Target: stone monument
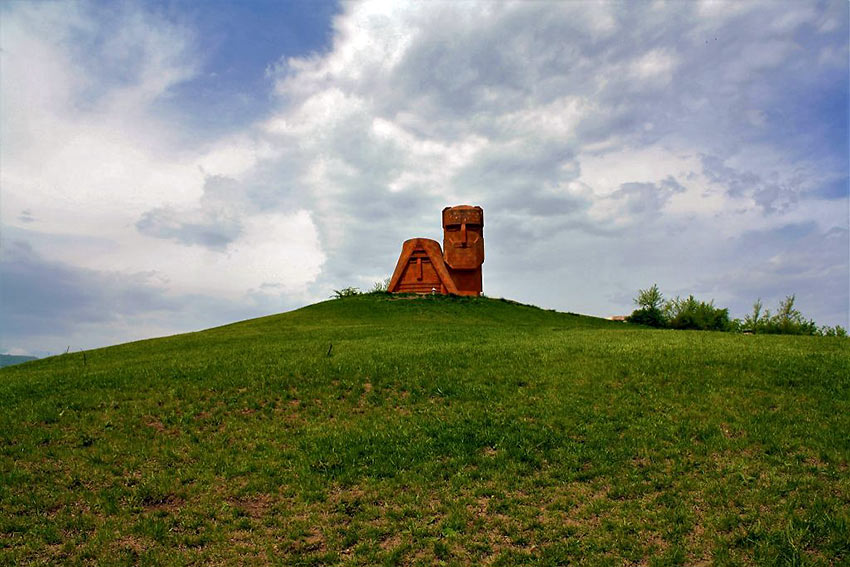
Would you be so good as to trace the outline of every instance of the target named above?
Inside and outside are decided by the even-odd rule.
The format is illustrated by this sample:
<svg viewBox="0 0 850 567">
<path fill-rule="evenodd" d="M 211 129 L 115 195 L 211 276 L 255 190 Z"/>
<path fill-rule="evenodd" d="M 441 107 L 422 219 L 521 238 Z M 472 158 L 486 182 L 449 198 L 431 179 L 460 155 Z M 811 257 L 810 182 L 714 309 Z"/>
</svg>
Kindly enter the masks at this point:
<svg viewBox="0 0 850 567">
<path fill-rule="evenodd" d="M 479 296 L 482 290 L 482 265 L 484 261 L 483 222 L 483 208 L 476 206 L 461 205 L 446 208 L 442 210 L 443 250 L 434 239 L 416 238 L 405 241 L 400 256 L 387 290 L 393 293 L 412 293 L 427 294 L 431 293 Z"/>
</svg>

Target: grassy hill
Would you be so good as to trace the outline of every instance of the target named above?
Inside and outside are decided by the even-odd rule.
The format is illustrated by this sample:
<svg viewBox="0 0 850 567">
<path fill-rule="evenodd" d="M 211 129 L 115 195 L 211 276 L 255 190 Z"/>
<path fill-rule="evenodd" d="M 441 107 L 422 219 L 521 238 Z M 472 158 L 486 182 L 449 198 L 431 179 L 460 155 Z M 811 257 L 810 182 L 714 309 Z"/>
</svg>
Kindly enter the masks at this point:
<svg viewBox="0 0 850 567">
<path fill-rule="evenodd" d="M 331 564 L 625 564 L 847 564 L 850 560 L 850 344 L 845 339 L 652 330 L 489 299 L 434 298 L 408 299 L 368 295 L 325 302 L 295 311 L 200 332 L 43 359 L 0 370 L 0 564 L 130 565 Z"/>
</svg>

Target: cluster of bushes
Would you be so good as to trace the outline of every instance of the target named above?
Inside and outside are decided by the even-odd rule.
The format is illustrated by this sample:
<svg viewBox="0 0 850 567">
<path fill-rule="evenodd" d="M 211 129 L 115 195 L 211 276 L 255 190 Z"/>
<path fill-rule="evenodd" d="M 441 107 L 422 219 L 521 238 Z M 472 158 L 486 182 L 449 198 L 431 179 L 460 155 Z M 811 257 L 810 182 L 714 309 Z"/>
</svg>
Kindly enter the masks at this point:
<svg viewBox="0 0 850 567">
<path fill-rule="evenodd" d="M 340 299 L 341 298 L 359 295 L 366 293 L 384 293 L 388 291 L 390 281 L 390 277 L 374 283 L 371 289 L 367 292 L 361 292 L 359 288 L 350 286 L 339 290 L 333 290 L 333 294 L 332 298 Z"/>
<path fill-rule="evenodd" d="M 826 335 L 846 336 L 846 332 L 840 325 L 833 328 L 824 326 L 819 328 L 812 319 L 807 320 L 794 306 L 794 296 L 792 295 L 781 302 L 776 312 L 772 315 L 769 309 L 762 312 L 762 304 L 760 299 L 755 302 L 752 314 L 748 315 L 741 323 L 743 330 L 759 333 L 774 334 Z"/>
<path fill-rule="evenodd" d="M 665 300 L 657 285 L 653 284 L 650 288 L 640 291 L 634 300 L 638 307 L 626 320 L 630 322 L 660 328 L 706 330 L 776 334 L 817 335 L 847 337 L 846 329 L 838 325 L 818 327 L 813 320 L 807 319 L 794 307 L 795 296 L 791 295 L 781 302 L 775 313 L 763 309 L 761 299 L 755 302 L 753 312 L 742 320 L 730 318 L 728 309 L 715 307 L 713 301 L 706 302 L 697 300 L 691 295 L 684 299 L 679 297 Z"/>
<path fill-rule="evenodd" d="M 656 284 L 645 290 L 640 290 L 635 300 L 639 308 L 626 319 L 630 322 L 661 328 L 711 330 L 727 331 L 731 330 L 732 322 L 729 317 L 728 309 L 716 308 L 712 302 L 697 301 L 692 295 L 684 299 L 678 297 L 665 301 Z"/>
</svg>

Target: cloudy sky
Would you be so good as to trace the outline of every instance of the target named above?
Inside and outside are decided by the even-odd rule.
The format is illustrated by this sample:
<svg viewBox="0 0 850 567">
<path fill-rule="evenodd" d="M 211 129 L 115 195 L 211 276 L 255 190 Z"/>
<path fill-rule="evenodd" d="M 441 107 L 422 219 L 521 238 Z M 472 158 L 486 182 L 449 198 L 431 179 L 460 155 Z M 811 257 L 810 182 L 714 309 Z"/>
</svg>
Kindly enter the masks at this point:
<svg viewBox="0 0 850 567">
<path fill-rule="evenodd" d="M 1 352 L 43 355 L 198 329 L 287 310 L 324 299 L 343 286 L 366 288 L 391 274 L 405 238 L 441 238 L 440 211 L 445 205 L 477 204 L 485 209 L 484 293 L 565 311 L 605 316 L 630 312 L 635 291 L 657 282 L 667 296 L 692 293 L 743 316 L 759 296 L 770 307 L 792 292 L 804 314 L 822 324 L 848 324 L 848 2 L 831 2 L 429 2 L 403 3 L 221 2 L 5 2 L 0 5 L 0 224 Z"/>
</svg>

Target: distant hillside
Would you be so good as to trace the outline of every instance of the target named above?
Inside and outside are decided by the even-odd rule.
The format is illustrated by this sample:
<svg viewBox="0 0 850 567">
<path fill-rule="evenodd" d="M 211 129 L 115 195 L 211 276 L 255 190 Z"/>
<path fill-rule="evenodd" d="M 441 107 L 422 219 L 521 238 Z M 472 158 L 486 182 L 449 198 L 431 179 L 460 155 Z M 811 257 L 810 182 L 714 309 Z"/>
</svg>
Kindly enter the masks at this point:
<svg viewBox="0 0 850 567">
<path fill-rule="evenodd" d="M 18 364 L 29 361 L 38 359 L 37 357 L 18 355 L 0 354 L 0 367 L 3 367 Z"/>
<path fill-rule="evenodd" d="M 204 331 L 55 356 L 0 370 L 0 563 L 14 565 L 839 565 L 850 562 L 850 355 L 846 339 L 658 330 L 489 299 L 359 295 Z"/>
</svg>

